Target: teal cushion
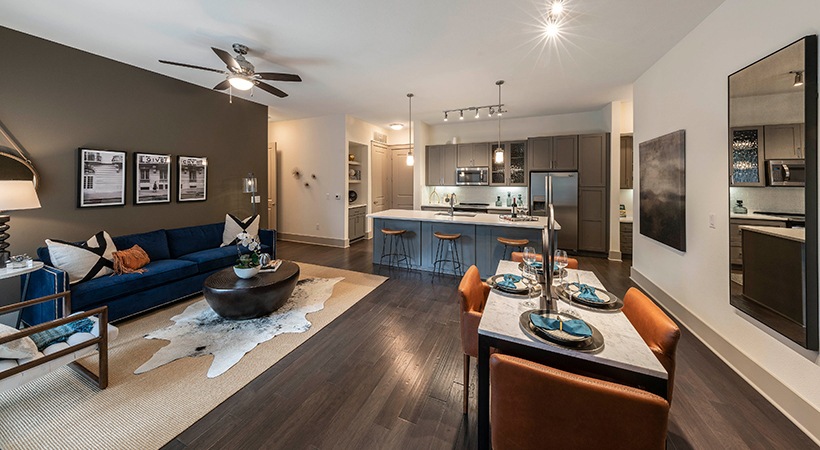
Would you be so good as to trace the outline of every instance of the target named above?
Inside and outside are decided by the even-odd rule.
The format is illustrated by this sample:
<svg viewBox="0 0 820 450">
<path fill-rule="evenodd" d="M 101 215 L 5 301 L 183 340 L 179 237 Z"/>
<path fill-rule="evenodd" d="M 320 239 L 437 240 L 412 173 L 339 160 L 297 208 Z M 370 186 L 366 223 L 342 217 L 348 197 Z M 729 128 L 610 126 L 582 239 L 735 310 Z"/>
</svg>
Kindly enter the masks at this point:
<svg viewBox="0 0 820 450">
<path fill-rule="evenodd" d="M 50 345 L 61 342 L 65 342 L 72 334 L 83 332 L 90 332 L 94 326 L 94 322 L 89 318 L 84 318 L 79 320 L 45 330 L 41 332 L 33 334 L 30 336 L 37 346 L 38 350 L 41 351 Z"/>
</svg>

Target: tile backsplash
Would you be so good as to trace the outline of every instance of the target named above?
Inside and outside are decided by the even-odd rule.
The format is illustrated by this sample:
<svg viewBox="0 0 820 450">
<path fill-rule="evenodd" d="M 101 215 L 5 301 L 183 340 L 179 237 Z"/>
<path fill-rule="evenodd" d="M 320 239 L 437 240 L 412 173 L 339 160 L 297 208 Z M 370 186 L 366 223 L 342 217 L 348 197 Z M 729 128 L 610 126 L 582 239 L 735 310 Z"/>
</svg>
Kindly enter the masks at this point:
<svg viewBox="0 0 820 450">
<path fill-rule="evenodd" d="M 799 213 L 805 213 L 805 199 L 804 188 L 800 187 L 769 187 L 763 188 L 741 187 L 730 187 L 730 203 L 729 208 L 735 206 L 737 200 L 743 200 L 743 204 L 750 212 L 757 211 Z"/>
<path fill-rule="evenodd" d="M 424 186 L 424 196 L 421 202 L 422 205 L 430 204 L 430 196 L 434 189 L 440 198 L 440 203 L 444 202 L 444 194 L 456 193 L 457 201 L 462 203 L 466 202 L 487 203 L 494 206 L 496 201 L 497 196 L 501 196 L 502 206 L 506 206 L 506 199 L 508 193 L 517 198 L 520 193 L 525 202 L 528 202 L 528 191 L 526 187 L 486 186 Z"/>
</svg>

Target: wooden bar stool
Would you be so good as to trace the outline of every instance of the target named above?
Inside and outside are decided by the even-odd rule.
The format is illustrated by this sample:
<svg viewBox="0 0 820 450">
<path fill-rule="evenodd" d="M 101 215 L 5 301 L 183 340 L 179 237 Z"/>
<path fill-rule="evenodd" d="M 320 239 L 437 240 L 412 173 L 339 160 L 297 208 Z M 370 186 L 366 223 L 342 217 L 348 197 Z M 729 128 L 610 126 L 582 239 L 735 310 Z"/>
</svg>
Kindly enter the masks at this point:
<svg viewBox="0 0 820 450">
<path fill-rule="evenodd" d="M 383 242 L 379 264 L 381 265 L 384 258 L 387 258 L 387 264 L 391 266 L 394 265 L 399 266 L 401 262 L 405 262 L 407 270 L 410 269 L 409 259 L 404 238 L 406 230 L 402 229 L 398 230 L 380 229 L 383 236 Z M 388 248 L 388 241 L 389 243 L 389 249 L 386 254 L 385 252 Z"/>
<path fill-rule="evenodd" d="M 435 273 L 442 273 L 444 265 L 448 263 L 451 264 L 454 276 L 462 276 L 462 263 L 459 255 L 457 241 L 461 236 L 461 234 L 447 234 L 439 232 L 433 232 L 438 241 L 433 268 Z M 449 251 L 449 259 L 445 252 Z M 444 247 L 446 241 L 447 248 Z"/>
<path fill-rule="evenodd" d="M 497 240 L 499 243 L 504 245 L 504 252 L 502 257 L 503 261 L 507 259 L 507 254 L 511 247 L 516 247 L 519 251 L 523 251 L 523 248 L 529 244 L 529 239 L 514 239 L 502 237 L 498 237 Z"/>
</svg>

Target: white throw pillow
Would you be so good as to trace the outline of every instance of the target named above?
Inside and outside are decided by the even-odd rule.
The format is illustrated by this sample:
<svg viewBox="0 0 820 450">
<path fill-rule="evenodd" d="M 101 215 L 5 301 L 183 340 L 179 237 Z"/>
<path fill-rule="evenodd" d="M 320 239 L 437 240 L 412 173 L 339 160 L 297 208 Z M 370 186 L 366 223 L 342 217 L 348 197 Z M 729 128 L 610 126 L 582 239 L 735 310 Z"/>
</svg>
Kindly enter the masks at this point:
<svg viewBox="0 0 820 450">
<path fill-rule="evenodd" d="M 0 345 L 0 359 L 19 359 L 33 357 L 37 352 L 37 348 L 35 342 L 29 337 L 27 336 L 22 338 Z M 0 324 L 0 338 L 5 337 L 18 332 L 18 330 L 8 325 Z"/>
<path fill-rule="evenodd" d="M 226 214 L 225 225 L 223 233 L 223 242 L 220 246 L 236 245 L 238 241 L 237 239 L 237 235 L 244 232 L 248 233 L 251 236 L 258 236 L 259 230 L 259 224 L 260 216 L 256 214 L 245 219 L 246 220 L 241 220 L 231 214 Z"/>
<path fill-rule="evenodd" d="M 113 253 L 117 250 L 109 234 L 102 230 L 83 244 L 76 244 L 63 241 L 46 239 L 46 243 L 49 251 L 50 258 L 54 266 L 68 273 L 71 284 L 88 280 L 113 273 Z"/>
</svg>

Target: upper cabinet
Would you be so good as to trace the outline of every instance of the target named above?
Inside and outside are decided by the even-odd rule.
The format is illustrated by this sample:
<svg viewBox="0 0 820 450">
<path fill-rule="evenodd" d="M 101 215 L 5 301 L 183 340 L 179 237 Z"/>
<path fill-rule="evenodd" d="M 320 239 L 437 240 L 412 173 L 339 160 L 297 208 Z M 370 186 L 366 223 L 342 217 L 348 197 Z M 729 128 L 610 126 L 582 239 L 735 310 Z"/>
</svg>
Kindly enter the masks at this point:
<svg viewBox="0 0 820 450">
<path fill-rule="evenodd" d="M 448 144 L 446 145 L 437 145 L 427 146 L 426 151 L 427 186 L 455 186 L 455 177 L 457 157 L 457 145 Z"/>
<path fill-rule="evenodd" d="M 602 134 L 581 135 L 579 138 L 579 186 L 588 187 L 607 187 L 608 164 L 607 163 L 608 147 L 607 143 L 608 139 L 607 134 L 601 133 Z"/>
<path fill-rule="evenodd" d="M 766 125 L 763 132 L 765 147 L 764 145 L 765 153 L 764 159 L 768 160 L 773 159 L 804 159 L 803 144 L 803 124 L 788 124 L 786 125 Z"/>
<path fill-rule="evenodd" d="M 490 185 L 523 186 L 527 185 L 526 173 L 527 167 L 527 141 L 513 141 L 500 143 L 504 153 L 503 162 L 499 163 L 495 162 L 493 153 L 491 150 L 490 165 Z M 494 150 L 496 144 L 491 144 L 490 148 Z"/>
<path fill-rule="evenodd" d="M 763 127 L 741 127 L 730 129 L 729 157 L 730 171 L 730 186 L 765 186 L 764 165 L 764 152 Z"/>
<path fill-rule="evenodd" d="M 528 164 L 527 170 L 532 171 L 557 170 L 562 170 L 571 171 L 578 170 L 578 135 L 572 135 L 570 136 L 562 136 L 530 138 L 527 142 Z"/>
<path fill-rule="evenodd" d="M 622 136 L 620 139 L 621 143 L 620 148 L 620 189 L 633 189 L 633 136 Z"/>
<path fill-rule="evenodd" d="M 470 144 L 458 144 L 457 157 L 457 167 L 489 167 L 489 143 L 472 143 Z"/>
</svg>

